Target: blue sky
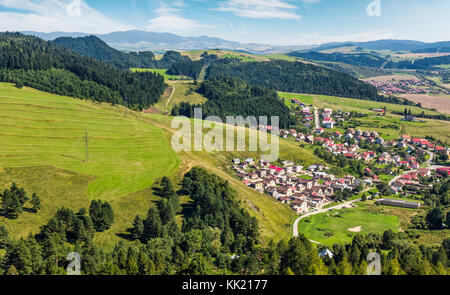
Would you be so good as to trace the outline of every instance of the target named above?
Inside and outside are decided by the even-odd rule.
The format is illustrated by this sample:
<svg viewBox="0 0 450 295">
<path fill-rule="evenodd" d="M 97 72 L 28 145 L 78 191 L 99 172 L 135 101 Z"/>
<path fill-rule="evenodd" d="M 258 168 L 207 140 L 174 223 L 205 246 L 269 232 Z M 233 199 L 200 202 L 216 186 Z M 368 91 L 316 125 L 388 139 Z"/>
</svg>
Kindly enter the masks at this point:
<svg viewBox="0 0 450 295">
<path fill-rule="evenodd" d="M 169 32 L 185 36 L 196 36 L 205 35 L 243 42 L 251 42 L 284 45 L 298 45 L 315 44 L 336 41 L 365 41 L 381 39 L 409 39 L 425 41 L 435 41 L 450 40 L 450 19 L 448 15 L 450 8 L 450 0 L 223 0 L 218 1 L 196 0 L 40 0 L 0 0 L 0 30 L 31 30 L 44 32 L 61 31 L 71 32 L 104 33 L 121 30 L 136 29 L 161 32 Z M 369 16 L 366 6 L 377 1 L 381 4 L 380 16 Z M 79 14 L 75 8 L 79 2 L 80 6 Z M 66 10 L 69 4 L 73 4 L 70 11 Z"/>
</svg>

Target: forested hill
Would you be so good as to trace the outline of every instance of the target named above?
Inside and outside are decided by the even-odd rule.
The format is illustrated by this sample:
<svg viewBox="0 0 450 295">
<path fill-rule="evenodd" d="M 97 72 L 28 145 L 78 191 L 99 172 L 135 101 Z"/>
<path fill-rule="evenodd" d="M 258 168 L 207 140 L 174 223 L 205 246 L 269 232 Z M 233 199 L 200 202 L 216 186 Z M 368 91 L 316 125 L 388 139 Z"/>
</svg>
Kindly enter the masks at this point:
<svg viewBox="0 0 450 295">
<path fill-rule="evenodd" d="M 136 73 L 116 68 L 88 57 L 84 57 L 68 49 L 32 36 L 26 36 L 19 33 L 0 33 L 0 81 L 15 83 L 18 87 L 27 86 L 51 93 L 98 101 L 124 105 L 134 109 L 140 109 L 148 107 L 156 102 L 164 91 L 166 87 L 163 76 L 148 72 Z"/>
<path fill-rule="evenodd" d="M 310 52 L 304 53 L 298 52 L 294 52 L 289 54 L 291 56 L 299 57 L 304 59 L 316 61 L 335 62 L 340 62 L 352 65 L 359 66 L 375 67 L 378 68 L 387 62 L 387 60 L 377 55 L 366 53 L 350 54 L 338 53 L 330 53 Z"/>
<path fill-rule="evenodd" d="M 227 77 L 218 77 L 203 81 L 198 91 L 208 99 L 206 103 L 200 106 L 194 106 L 184 102 L 172 110 L 172 115 L 181 115 L 189 117 L 194 117 L 193 108 L 198 107 L 203 107 L 203 117 L 212 116 L 216 116 L 221 118 L 225 122 L 227 116 L 242 116 L 244 117 L 253 116 L 257 118 L 260 116 L 266 116 L 270 122 L 270 116 L 278 116 L 279 120 L 280 128 L 288 128 L 294 121 L 290 114 L 289 108 L 282 102 L 275 91 L 259 86 L 252 85 L 240 79 Z"/>
<path fill-rule="evenodd" d="M 209 68 L 207 74 L 209 78 L 224 76 L 238 77 L 250 83 L 267 87 L 278 91 L 336 96 L 395 103 L 404 103 L 397 98 L 380 96 L 376 88 L 372 86 L 368 85 L 349 75 L 325 68 L 299 62 L 278 61 L 264 62 L 249 62 L 243 63 L 235 60 L 225 59 L 213 63 Z"/>
<path fill-rule="evenodd" d="M 146 51 L 137 53 L 135 52 L 127 53 L 116 50 L 108 45 L 96 36 L 88 36 L 86 37 L 75 38 L 67 37 L 62 37 L 54 40 L 53 42 L 60 46 L 66 47 L 80 54 L 81 55 L 91 57 L 98 60 L 114 65 L 114 66 L 126 69 L 131 68 L 154 68 L 156 64 L 155 56 L 152 52 Z"/>
<path fill-rule="evenodd" d="M 88 36 L 86 37 L 73 38 L 69 37 L 62 37 L 54 40 L 53 42 L 60 46 L 63 46 L 74 51 L 83 56 L 91 57 L 104 62 L 123 69 L 136 68 L 167 68 L 175 63 L 182 62 L 188 62 L 192 60 L 188 57 L 182 55 L 178 52 L 172 51 L 168 51 L 161 60 L 156 60 L 154 55 L 151 51 L 133 52 L 128 53 L 117 50 L 111 47 L 96 36 Z"/>
</svg>

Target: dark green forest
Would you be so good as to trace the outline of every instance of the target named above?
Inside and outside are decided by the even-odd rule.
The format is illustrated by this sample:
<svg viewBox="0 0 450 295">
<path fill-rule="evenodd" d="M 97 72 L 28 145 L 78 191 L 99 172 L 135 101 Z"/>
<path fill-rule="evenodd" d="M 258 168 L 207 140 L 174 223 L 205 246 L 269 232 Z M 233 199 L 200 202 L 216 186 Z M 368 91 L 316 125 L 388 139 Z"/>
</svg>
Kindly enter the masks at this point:
<svg viewBox="0 0 450 295">
<path fill-rule="evenodd" d="M 240 78 L 250 83 L 270 88 L 278 91 L 336 96 L 378 101 L 393 103 L 403 103 L 403 100 L 392 97 L 379 96 L 377 89 L 349 75 L 325 68 L 299 62 L 278 61 L 264 62 L 247 62 L 245 63 L 230 59 L 226 59 L 212 63 L 207 72 L 207 77 L 212 78 L 222 76 L 226 76 Z"/>
<path fill-rule="evenodd" d="M 202 61 L 185 61 L 183 62 L 179 62 L 172 64 L 169 68 L 167 72 L 170 75 L 179 75 L 191 77 L 192 79 L 197 80 L 199 77 L 204 65 Z"/>
<path fill-rule="evenodd" d="M 418 246 L 413 243 L 414 233 L 409 231 L 397 233 L 390 230 L 382 234 L 370 233 L 364 236 L 357 233 L 350 244 L 327 245 L 334 257 L 319 257 L 319 252 L 326 249 L 324 245 L 316 248 L 305 236 L 301 235 L 288 241 L 270 242 L 266 245 L 260 244 L 257 221 L 246 212 L 236 200 L 236 195 L 227 182 L 201 168 L 195 167 L 185 175 L 181 185 L 181 189 L 178 193 L 169 179 L 165 177 L 160 181 L 158 194 L 161 198 L 156 207 L 151 207 L 145 219 L 138 216 L 130 223 L 129 235 L 117 244 L 112 251 L 105 251 L 93 242 L 96 233 L 108 229 L 114 221 L 114 215 L 108 203 L 100 201 L 92 201 L 89 210 L 83 208 L 77 212 L 62 207 L 37 234 L 16 240 L 11 238 L 5 227 L 0 226 L 0 249 L 4 254 L 0 259 L 0 275 L 50 275 L 65 274 L 68 266 L 67 253 L 79 252 L 81 260 L 81 275 L 203 275 L 216 274 L 269 275 L 363 275 L 367 274 L 367 257 L 370 252 L 380 253 L 382 275 L 422 275 L 447 274 L 450 254 L 450 238 L 437 247 Z M 178 194 L 187 194 L 192 201 L 187 209 L 180 206 Z M 185 219 L 181 227 L 174 217 L 182 212 Z"/>
<path fill-rule="evenodd" d="M 179 115 L 190 117 L 194 116 L 194 108 L 203 107 L 203 117 L 214 116 L 220 117 L 224 122 L 227 116 L 244 116 L 242 117 L 254 116 L 258 119 L 259 116 L 266 116 L 270 122 L 270 116 L 278 116 L 280 128 L 287 128 L 295 122 L 290 113 L 289 108 L 281 101 L 276 92 L 264 87 L 251 85 L 243 80 L 235 78 L 223 77 L 212 78 L 203 82 L 198 90 L 199 93 L 205 96 L 208 100 L 204 105 L 191 105 L 187 103 L 182 103 L 172 109 L 172 115 L 176 116 Z"/>
<path fill-rule="evenodd" d="M 65 47 L 83 56 L 90 57 L 122 69 L 139 68 L 148 68 L 165 69 L 176 63 L 188 62 L 192 60 L 188 57 L 182 55 L 178 52 L 174 51 L 168 51 L 164 54 L 163 58 L 159 60 L 155 59 L 154 53 L 149 51 L 135 52 L 126 53 L 113 48 L 96 36 L 78 37 L 77 38 L 65 37 L 58 38 L 53 41 L 57 45 Z"/>
<path fill-rule="evenodd" d="M 123 69 L 136 68 L 155 68 L 157 63 L 155 56 L 152 52 L 147 51 L 126 53 L 112 48 L 102 40 L 95 36 L 89 36 L 85 37 L 81 37 L 77 38 L 65 37 L 58 38 L 52 41 L 57 45 L 65 47 L 83 56 L 91 57 L 104 62 Z"/>
<path fill-rule="evenodd" d="M 0 81 L 15 83 L 18 87 L 27 86 L 53 93 L 94 100 L 101 102 L 107 102 L 119 104 L 138 110 L 151 106 L 159 100 L 166 87 L 163 76 L 149 72 L 141 73 L 132 73 L 127 70 L 122 70 L 93 59 L 81 56 L 68 49 L 32 36 L 25 36 L 19 33 L 0 33 Z"/>
</svg>

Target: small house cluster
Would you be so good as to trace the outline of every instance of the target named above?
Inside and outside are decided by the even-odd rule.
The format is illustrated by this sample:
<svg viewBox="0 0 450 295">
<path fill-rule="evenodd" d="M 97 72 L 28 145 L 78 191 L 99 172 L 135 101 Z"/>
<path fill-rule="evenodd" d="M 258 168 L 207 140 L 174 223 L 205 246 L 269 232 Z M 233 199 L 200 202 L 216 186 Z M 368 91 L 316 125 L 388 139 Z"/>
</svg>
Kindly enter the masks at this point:
<svg viewBox="0 0 450 295">
<path fill-rule="evenodd" d="M 250 158 L 243 161 L 239 159 L 233 159 L 233 169 L 244 184 L 256 190 L 261 193 L 265 193 L 282 202 L 288 204 L 299 214 L 305 213 L 312 209 L 319 208 L 332 200 L 336 191 L 342 191 L 346 189 L 354 190 L 362 182 L 353 176 L 347 176 L 343 178 L 337 178 L 333 175 L 326 172 L 330 169 L 320 164 L 312 165 L 306 168 L 289 161 L 284 161 L 281 167 L 277 166 L 265 161 L 260 161 L 257 163 Z"/>
</svg>

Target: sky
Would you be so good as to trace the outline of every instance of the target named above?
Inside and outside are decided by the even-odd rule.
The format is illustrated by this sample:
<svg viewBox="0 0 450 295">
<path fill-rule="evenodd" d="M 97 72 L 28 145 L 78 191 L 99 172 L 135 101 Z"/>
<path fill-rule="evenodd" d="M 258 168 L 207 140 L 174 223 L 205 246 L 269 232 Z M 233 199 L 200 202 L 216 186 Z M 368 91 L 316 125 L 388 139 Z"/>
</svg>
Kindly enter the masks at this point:
<svg viewBox="0 0 450 295">
<path fill-rule="evenodd" d="M 350 41 L 367 41 L 383 39 L 404 39 L 431 42 L 450 40 L 450 0 L 219 0 L 215 1 L 207 0 L 42 0 L 0 0 L 0 31 L 78 32 L 98 34 L 135 29 L 158 32 L 168 32 L 184 36 L 208 36 L 246 43 L 259 43 L 277 45 L 306 45 Z"/>
</svg>

